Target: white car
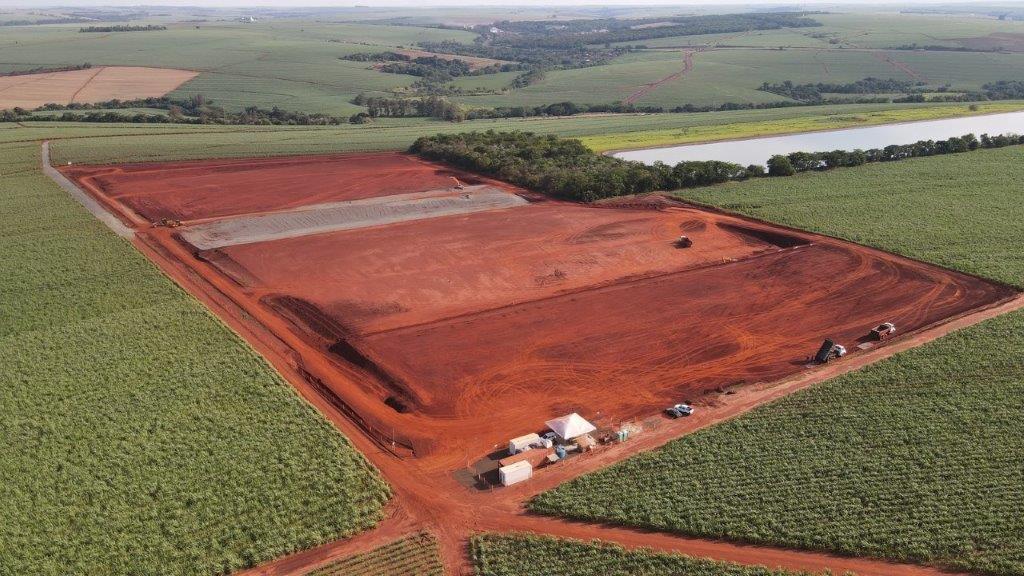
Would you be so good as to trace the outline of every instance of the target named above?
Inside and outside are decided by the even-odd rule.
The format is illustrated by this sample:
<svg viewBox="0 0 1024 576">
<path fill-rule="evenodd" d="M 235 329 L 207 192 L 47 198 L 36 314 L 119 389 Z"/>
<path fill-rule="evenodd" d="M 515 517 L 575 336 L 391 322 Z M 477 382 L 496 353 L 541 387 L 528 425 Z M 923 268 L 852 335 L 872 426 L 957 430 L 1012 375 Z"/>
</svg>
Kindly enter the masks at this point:
<svg viewBox="0 0 1024 576">
<path fill-rule="evenodd" d="M 686 416 L 690 416 L 694 412 L 694 408 L 687 404 L 681 403 L 673 406 L 665 410 L 666 415 L 674 419 Z"/>
</svg>

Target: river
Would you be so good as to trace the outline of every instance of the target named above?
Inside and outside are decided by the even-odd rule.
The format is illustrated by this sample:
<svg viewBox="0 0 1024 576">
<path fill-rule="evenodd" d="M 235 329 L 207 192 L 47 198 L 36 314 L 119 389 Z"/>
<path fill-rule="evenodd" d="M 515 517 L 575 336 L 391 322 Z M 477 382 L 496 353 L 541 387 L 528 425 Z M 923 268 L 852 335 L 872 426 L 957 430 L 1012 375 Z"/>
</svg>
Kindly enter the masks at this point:
<svg viewBox="0 0 1024 576">
<path fill-rule="evenodd" d="M 973 133 L 977 136 L 986 133 L 993 135 L 1012 133 L 1024 133 L 1024 112 L 996 114 L 882 125 L 860 128 L 852 128 L 737 140 L 625 151 L 614 153 L 614 157 L 651 164 L 658 161 L 673 165 L 681 161 L 698 160 L 716 160 L 732 162 L 742 165 L 759 164 L 764 165 L 772 155 L 801 151 L 810 152 L 880 148 L 893 144 L 908 144 L 921 140 L 938 140 Z"/>
</svg>

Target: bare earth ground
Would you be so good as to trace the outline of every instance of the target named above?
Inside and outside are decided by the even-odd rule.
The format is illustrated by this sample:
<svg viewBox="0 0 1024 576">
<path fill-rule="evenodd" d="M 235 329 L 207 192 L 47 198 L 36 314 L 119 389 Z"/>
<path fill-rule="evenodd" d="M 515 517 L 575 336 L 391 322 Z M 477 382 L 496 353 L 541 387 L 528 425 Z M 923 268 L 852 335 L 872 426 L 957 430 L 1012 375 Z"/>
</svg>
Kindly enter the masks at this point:
<svg viewBox="0 0 1024 576">
<path fill-rule="evenodd" d="M 83 166 L 66 172 L 137 233 L 133 244 L 257 348 L 383 471 L 397 496 L 383 525 L 370 533 L 282 559 L 253 572 L 265 574 L 297 573 L 425 527 L 439 537 L 448 574 L 471 574 L 465 543 L 471 532 L 521 530 L 655 547 L 744 563 L 883 576 L 939 574 L 938 569 L 740 545 L 535 517 L 524 513 L 522 502 L 536 493 L 837 374 L 854 369 L 1024 303 L 1013 290 L 972 277 L 831 238 L 670 203 L 591 207 L 548 201 L 457 216 L 428 216 L 417 221 L 234 246 L 203 254 L 180 239 L 188 229 L 155 228 L 125 200 L 147 195 L 147 181 L 165 187 L 159 166 L 150 165 L 142 177 L 110 194 Z M 608 428 L 630 418 L 644 430 L 631 441 L 540 470 L 530 482 L 504 489 L 481 489 L 457 474 L 470 462 L 514 436 L 539 429 L 545 419 L 574 410 Z M 303 162 L 344 182 L 346 168 L 364 175 L 361 197 L 372 197 L 388 187 L 388 174 L 366 175 L 372 155 L 286 161 L 279 168 L 301 175 Z M 231 197 L 248 200 L 249 187 L 229 191 L 234 180 L 251 181 L 232 167 L 220 185 L 209 175 L 215 196 L 196 188 L 196 198 L 216 198 L 215 211 L 238 214 Z M 807 357 L 825 334 L 849 345 L 852 352 L 843 362 L 808 368 Z M 862 351 L 855 348 L 871 326 L 886 320 L 898 323 L 902 336 Z M 670 422 L 654 414 L 675 399 L 693 399 L 700 407 L 693 418 Z M 264 174 L 270 190 L 262 200 L 293 209 L 311 201 L 292 197 L 272 174 Z M 169 188 L 163 209 L 176 214 L 193 200 L 187 190 Z M 681 231 L 694 239 L 694 247 L 680 251 L 671 245 Z M 326 179 L 316 194 L 335 194 Z M 423 162 L 424 175 L 440 169 Z M 251 160 L 251 170 L 271 169 Z M 170 171 L 191 169 L 178 163 Z"/>
<path fill-rule="evenodd" d="M 95 103 L 116 99 L 125 100 L 163 96 L 196 76 L 197 72 L 185 70 L 137 67 L 95 67 L 83 70 L 0 77 L 0 109 L 18 108 L 33 109 L 48 103 L 66 104 L 71 103 Z"/>
</svg>

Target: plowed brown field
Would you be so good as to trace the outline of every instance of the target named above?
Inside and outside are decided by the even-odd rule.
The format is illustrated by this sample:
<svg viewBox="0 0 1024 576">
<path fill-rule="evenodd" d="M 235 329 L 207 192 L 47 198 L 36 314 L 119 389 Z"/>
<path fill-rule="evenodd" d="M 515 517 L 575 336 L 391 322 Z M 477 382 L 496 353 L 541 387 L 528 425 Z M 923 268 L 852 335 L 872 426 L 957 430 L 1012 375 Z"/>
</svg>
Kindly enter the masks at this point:
<svg viewBox="0 0 1024 576">
<path fill-rule="evenodd" d="M 71 103 L 97 103 L 116 99 L 127 100 L 163 96 L 198 75 L 197 71 L 139 67 L 94 67 L 89 69 L 0 77 L 0 110 L 17 107 L 32 109 L 48 103 L 66 104 Z"/>
</svg>

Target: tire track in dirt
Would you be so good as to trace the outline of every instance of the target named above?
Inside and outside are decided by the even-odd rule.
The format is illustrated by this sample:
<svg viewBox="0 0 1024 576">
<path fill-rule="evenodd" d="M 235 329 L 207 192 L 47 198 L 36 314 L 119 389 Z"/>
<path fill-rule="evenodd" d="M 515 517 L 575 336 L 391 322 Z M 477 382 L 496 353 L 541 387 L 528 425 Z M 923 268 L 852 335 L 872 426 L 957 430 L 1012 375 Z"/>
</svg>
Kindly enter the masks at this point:
<svg viewBox="0 0 1024 576">
<path fill-rule="evenodd" d="M 95 73 L 86 80 L 73 94 L 70 99 L 71 104 L 75 102 L 75 100 L 84 89 L 101 73 L 107 68 L 105 67 L 98 67 Z"/>
<path fill-rule="evenodd" d="M 693 56 L 695 52 L 702 51 L 701 50 L 685 50 L 683 57 L 683 66 L 681 70 L 656 81 L 643 85 L 637 90 L 624 99 L 622 103 L 629 104 L 633 104 L 641 98 L 667 83 L 680 79 L 693 69 Z"/>
<path fill-rule="evenodd" d="M 872 52 L 872 56 L 880 61 L 889 65 L 895 69 L 904 73 L 915 80 L 928 83 L 930 81 L 926 76 L 918 72 L 907 64 L 896 60 L 890 56 L 887 52 L 881 51 L 877 52 Z"/>
</svg>

